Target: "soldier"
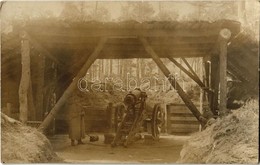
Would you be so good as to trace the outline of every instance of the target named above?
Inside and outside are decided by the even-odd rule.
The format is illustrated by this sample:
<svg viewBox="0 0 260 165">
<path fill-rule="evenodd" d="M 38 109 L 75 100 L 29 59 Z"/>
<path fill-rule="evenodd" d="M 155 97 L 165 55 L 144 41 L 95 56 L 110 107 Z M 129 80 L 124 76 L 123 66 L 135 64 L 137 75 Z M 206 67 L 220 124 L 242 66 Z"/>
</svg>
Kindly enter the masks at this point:
<svg viewBox="0 0 260 165">
<path fill-rule="evenodd" d="M 77 145 L 75 143 L 77 140 L 77 144 L 84 144 L 81 140 L 85 138 L 85 121 L 84 116 L 85 118 L 85 112 L 82 107 L 80 103 L 80 99 L 79 98 L 76 94 L 72 94 L 72 95 L 69 99 L 67 104 L 68 110 L 69 111 L 68 114 L 69 132 L 69 137 L 71 140 L 71 145 L 73 146 Z"/>
</svg>

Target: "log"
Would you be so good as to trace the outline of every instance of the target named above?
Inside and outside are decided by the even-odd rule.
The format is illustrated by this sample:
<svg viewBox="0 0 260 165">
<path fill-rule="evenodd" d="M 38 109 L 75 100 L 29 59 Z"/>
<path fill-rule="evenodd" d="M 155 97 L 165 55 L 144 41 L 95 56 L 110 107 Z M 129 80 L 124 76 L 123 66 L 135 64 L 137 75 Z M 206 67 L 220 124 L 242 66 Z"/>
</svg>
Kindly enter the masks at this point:
<svg viewBox="0 0 260 165">
<path fill-rule="evenodd" d="M 219 45 L 220 43 L 219 49 L 220 47 L 219 58 L 220 62 L 219 67 L 219 73 L 220 89 L 219 87 L 220 93 L 220 98 L 219 111 L 219 115 L 221 116 L 225 116 L 228 112 L 227 107 L 226 109 L 227 101 L 227 43 L 231 36 L 231 31 L 227 29 L 222 29 L 219 34 Z"/>
<path fill-rule="evenodd" d="M 211 95 L 210 100 L 211 98 L 210 102 L 210 106 L 211 110 L 214 115 L 218 115 L 217 111 L 216 111 L 218 108 L 218 101 L 219 85 L 219 60 L 218 56 L 212 56 L 211 59 L 211 87 L 214 91 L 214 94 Z"/>
<path fill-rule="evenodd" d="M 209 76 L 210 72 L 209 71 L 210 67 L 210 63 L 207 61 L 209 61 L 209 57 L 207 56 L 208 57 L 203 57 L 204 66 L 205 70 L 205 83 L 207 87 L 210 87 L 210 83 Z"/>
<path fill-rule="evenodd" d="M 182 58 L 182 60 L 186 65 L 194 76 L 198 78 L 196 79 L 200 79 L 191 66 L 186 59 L 182 57 L 181 60 Z"/>
<path fill-rule="evenodd" d="M 71 95 L 76 88 L 77 86 L 78 80 L 85 75 L 87 71 L 95 60 L 96 60 L 98 56 L 102 50 L 107 40 L 107 38 L 101 38 L 97 46 L 93 52 L 89 57 L 88 59 L 72 82 L 66 90 L 65 90 L 63 94 L 47 116 L 42 123 L 38 128 L 39 131 L 44 131 L 52 121 L 54 117 L 55 117 L 57 113 Z"/>
<path fill-rule="evenodd" d="M 44 26 L 31 25 L 26 27 L 32 34 L 39 34 L 44 36 L 63 37 L 94 37 L 92 38 L 97 37 L 108 36 L 115 38 L 129 38 L 129 37 L 133 38 L 133 36 L 155 37 L 195 37 L 193 38 L 200 37 L 211 37 L 216 36 L 219 30 L 217 22 L 215 28 L 209 28 L 212 30 L 207 30 L 207 31 L 201 28 L 199 29 L 188 30 L 184 28 L 165 29 L 165 30 L 155 28 L 151 29 L 146 28 L 142 28 L 143 24 L 136 25 L 135 28 L 116 28 L 116 30 L 113 28 L 90 28 L 86 26 L 82 26 L 77 28 L 69 28 L 65 30 L 62 30 L 58 27 L 47 28 L 45 25 L 46 30 L 43 31 Z M 81 28 L 85 29 L 87 30 L 82 31 Z M 203 42 L 203 40 L 200 41 Z"/>
<path fill-rule="evenodd" d="M 179 68 L 185 73 L 193 80 L 203 89 L 205 89 L 208 93 L 209 91 L 210 90 L 206 90 L 206 86 L 205 85 L 199 78 L 194 71 L 195 74 L 194 75 L 192 71 L 192 73 L 190 72 L 179 63 L 174 59 L 170 57 L 168 59 L 171 61 Z"/>
<path fill-rule="evenodd" d="M 170 71 L 168 69 L 163 63 L 160 59 L 158 55 L 157 55 L 149 44 L 148 42 L 144 37 L 140 37 L 140 41 L 141 41 L 144 47 L 147 52 L 152 58 L 163 73 L 168 79 L 173 87 L 177 90 L 177 92 L 184 102 L 185 104 L 190 110 L 200 123 L 203 125 L 206 123 L 206 120 L 201 114 L 193 103 L 189 98 L 187 94 L 185 93 L 181 87 L 178 82 L 176 82 L 175 78 L 170 75 Z"/>
<path fill-rule="evenodd" d="M 21 78 L 19 88 L 19 109 L 20 113 L 19 115 L 19 119 L 22 123 L 26 123 L 28 119 L 28 97 L 30 82 L 30 47 L 29 42 L 28 40 L 24 38 L 25 36 L 23 33 L 21 37 L 23 37 L 21 42 L 21 61 L 22 67 Z"/>
<path fill-rule="evenodd" d="M 204 82 L 207 88 L 211 88 L 211 84 L 210 86 L 211 82 L 210 79 L 211 69 L 210 71 L 211 67 L 210 56 L 207 56 L 203 57 L 204 68 L 205 76 L 204 74 L 205 78 L 204 76 Z M 212 97 L 213 93 L 205 93 L 203 97 L 204 97 L 205 101 L 204 104 L 206 109 L 209 109 L 211 104 L 210 100 L 211 100 L 210 98 Z"/>
</svg>

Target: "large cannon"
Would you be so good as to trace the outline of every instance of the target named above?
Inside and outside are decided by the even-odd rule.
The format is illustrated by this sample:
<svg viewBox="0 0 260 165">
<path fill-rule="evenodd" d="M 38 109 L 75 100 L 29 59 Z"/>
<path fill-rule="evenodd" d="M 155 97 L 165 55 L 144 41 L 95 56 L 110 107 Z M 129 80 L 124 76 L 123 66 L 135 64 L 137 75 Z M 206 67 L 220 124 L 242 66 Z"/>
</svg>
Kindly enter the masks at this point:
<svg viewBox="0 0 260 165">
<path fill-rule="evenodd" d="M 121 104 L 116 107 L 115 115 L 114 119 L 115 119 L 116 134 L 112 143 L 111 142 L 111 146 L 114 147 L 118 145 L 122 145 L 126 147 L 131 143 L 135 141 L 138 134 L 142 132 L 147 132 L 151 134 L 154 139 L 159 139 L 160 132 L 161 128 L 164 118 L 164 114 L 163 110 L 159 104 L 154 105 L 153 109 L 146 105 L 146 100 L 147 96 L 146 92 L 144 92 L 137 88 L 126 95 L 124 99 L 124 104 Z"/>
</svg>

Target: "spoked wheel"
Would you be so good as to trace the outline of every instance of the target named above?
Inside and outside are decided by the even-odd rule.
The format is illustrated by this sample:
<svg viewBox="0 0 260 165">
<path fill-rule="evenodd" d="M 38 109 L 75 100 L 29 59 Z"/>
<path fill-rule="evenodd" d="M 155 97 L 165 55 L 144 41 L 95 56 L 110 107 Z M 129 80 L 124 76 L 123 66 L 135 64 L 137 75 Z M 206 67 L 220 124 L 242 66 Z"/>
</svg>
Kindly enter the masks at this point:
<svg viewBox="0 0 260 165">
<path fill-rule="evenodd" d="M 124 104 L 120 104 L 116 106 L 114 119 L 115 131 L 117 132 L 119 126 L 123 119 L 125 111 L 126 111 Z"/>
<path fill-rule="evenodd" d="M 162 126 L 164 119 L 164 114 L 163 110 L 160 105 L 161 104 L 156 104 L 154 107 L 152 117 L 152 121 L 151 125 L 152 125 L 151 129 L 153 138 L 155 139 L 159 139 L 160 134 Z"/>
</svg>

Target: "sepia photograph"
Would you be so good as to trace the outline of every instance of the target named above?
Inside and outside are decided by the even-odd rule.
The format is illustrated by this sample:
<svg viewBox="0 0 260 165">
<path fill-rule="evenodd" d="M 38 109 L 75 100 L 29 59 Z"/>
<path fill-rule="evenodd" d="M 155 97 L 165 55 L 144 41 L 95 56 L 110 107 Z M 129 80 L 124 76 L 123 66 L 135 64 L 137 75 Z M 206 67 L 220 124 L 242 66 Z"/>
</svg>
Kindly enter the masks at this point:
<svg viewBox="0 0 260 165">
<path fill-rule="evenodd" d="M 212 164 L 259 164 L 259 34 L 260 0 L 177 0 L 167 1 L 161 0 L 153 1 L 145 0 L 97 1 L 93 0 L 87 1 L 67 0 L 48 1 L 34 0 L 22 1 L 0 0 L 1 96 L 1 151 L 1 163 L 6 164 L 26 163 L 73 164 Z"/>
</svg>

